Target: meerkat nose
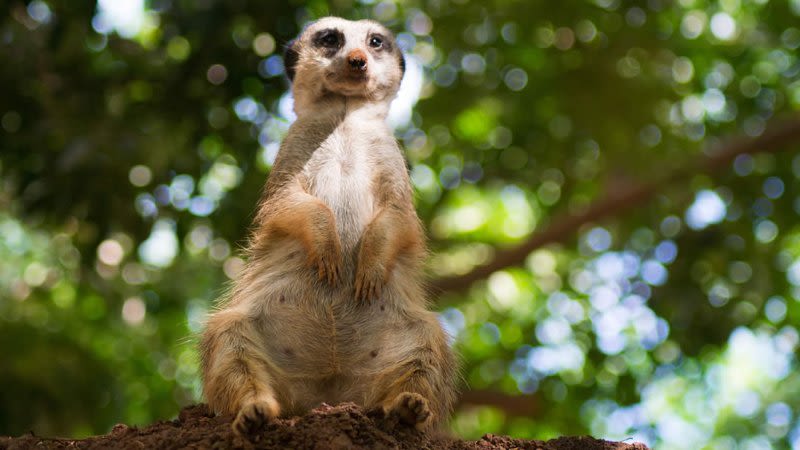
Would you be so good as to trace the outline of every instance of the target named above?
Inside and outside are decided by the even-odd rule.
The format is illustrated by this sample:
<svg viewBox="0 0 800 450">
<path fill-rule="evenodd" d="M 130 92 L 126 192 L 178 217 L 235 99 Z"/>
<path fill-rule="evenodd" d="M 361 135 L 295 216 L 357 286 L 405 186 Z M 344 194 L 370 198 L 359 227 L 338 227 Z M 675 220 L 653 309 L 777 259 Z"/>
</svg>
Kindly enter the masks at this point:
<svg viewBox="0 0 800 450">
<path fill-rule="evenodd" d="M 359 49 L 354 49 L 347 54 L 347 60 L 351 68 L 351 69 L 363 71 L 367 69 L 367 57 L 363 50 Z"/>
</svg>

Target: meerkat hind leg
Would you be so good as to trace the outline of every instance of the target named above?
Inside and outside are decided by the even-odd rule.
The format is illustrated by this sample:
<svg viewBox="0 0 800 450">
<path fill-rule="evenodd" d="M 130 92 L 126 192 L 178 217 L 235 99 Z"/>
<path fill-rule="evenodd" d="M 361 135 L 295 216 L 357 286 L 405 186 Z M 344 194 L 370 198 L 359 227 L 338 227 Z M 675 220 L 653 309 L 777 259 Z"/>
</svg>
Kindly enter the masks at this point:
<svg viewBox="0 0 800 450">
<path fill-rule="evenodd" d="M 416 358 L 402 365 L 399 369 L 384 374 L 378 384 L 383 386 L 378 403 L 388 418 L 395 418 L 407 425 L 414 427 L 419 430 L 426 430 L 441 422 L 449 411 L 451 402 L 449 392 L 442 383 L 443 379 L 442 374 L 435 366 L 425 363 L 424 359 Z"/>
<path fill-rule="evenodd" d="M 236 414 L 232 427 L 237 434 L 244 435 L 250 434 L 280 414 L 280 407 L 271 385 L 263 350 L 258 342 L 258 335 L 252 324 L 243 312 L 232 310 L 223 310 L 210 317 L 203 339 L 203 369 L 204 393 L 211 408 L 218 413 Z"/>
</svg>

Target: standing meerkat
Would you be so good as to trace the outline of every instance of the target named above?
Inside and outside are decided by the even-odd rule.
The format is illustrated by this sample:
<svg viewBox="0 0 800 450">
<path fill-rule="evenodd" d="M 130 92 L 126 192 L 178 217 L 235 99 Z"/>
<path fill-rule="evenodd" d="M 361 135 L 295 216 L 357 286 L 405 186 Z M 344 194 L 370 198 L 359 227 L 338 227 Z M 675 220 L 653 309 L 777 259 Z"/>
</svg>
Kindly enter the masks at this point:
<svg viewBox="0 0 800 450">
<path fill-rule="evenodd" d="M 219 307 L 208 319 L 201 345 L 204 395 L 213 411 L 222 414 L 236 414 L 233 430 L 245 435 L 275 417 L 302 414 L 322 403 L 352 401 L 368 409 L 378 408 L 423 431 L 447 420 L 455 399 L 456 364 L 436 315 L 428 310 L 421 268 L 426 251 L 424 233 L 413 205 L 411 187 L 403 155 L 386 121 L 390 103 L 397 94 L 406 64 L 392 34 L 380 23 L 327 17 L 310 24 L 290 45 L 285 56 L 286 72 L 291 81 L 297 117 L 282 144 L 262 197 L 247 251 L 248 261 Z"/>
</svg>

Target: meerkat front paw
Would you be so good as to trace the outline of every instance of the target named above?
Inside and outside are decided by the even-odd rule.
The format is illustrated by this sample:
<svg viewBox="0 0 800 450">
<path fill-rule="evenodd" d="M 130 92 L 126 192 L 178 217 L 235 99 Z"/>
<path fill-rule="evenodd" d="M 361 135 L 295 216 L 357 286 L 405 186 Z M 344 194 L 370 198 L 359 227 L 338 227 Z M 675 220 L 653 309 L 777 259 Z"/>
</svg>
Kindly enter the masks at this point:
<svg viewBox="0 0 800 450">
<path fill-rule="evenodd" d="M 380 298 L 385 281 L 385 270 L 379 265 L 366 265 L 359 262 L 355 277 L 355 298 L 360 301 L 367 302 Z"/>
<path fill-rule="evenodd" d="M 403 392 L 396 397 L 392 403 L 386 410 L 387 416 L 394 416 L 402 422 L 421 430 L 428 428 L 433 420 L 433 414 L 426 399 L 419 394 L 411 392 Z"/>
<path fill-rule="evenodd" d="M 244 437 L 252 435 L 265 425 L 278 416 L 278 407 L 274 400 L 270 401 L 256 401 L 245 404 L 239 411 L 231 426 L 235 433 Z"/>
<path fill-rule="evenodd" d="M 332 286 L 337 285 L 341 277 L 341 273 L 342 255 L 341 246 L 336 236 L 334 236 L 318 244 L 314 250 L 309 253 L 309 265 L 317 270 L 318 279 L 326 281 Z"/>
</svg>

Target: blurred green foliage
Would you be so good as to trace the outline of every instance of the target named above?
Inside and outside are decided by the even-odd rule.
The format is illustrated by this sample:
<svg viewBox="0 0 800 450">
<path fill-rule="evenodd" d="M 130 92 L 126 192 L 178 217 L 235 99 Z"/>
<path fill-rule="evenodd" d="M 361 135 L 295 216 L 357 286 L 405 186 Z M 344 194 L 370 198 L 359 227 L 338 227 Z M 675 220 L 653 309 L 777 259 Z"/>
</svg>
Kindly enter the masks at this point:
<svg viewBox="0 0 800 450">
<path fill-rule="evenodd" d="M 603 194 L 697 164 L 724 137 L 759 136 L 770 122 L 800 110 L 800 3 L 796 0 L 573 1 L 473 0 L 259 2 L 243 0 L 109 0 L 105 1 L 12 0 L 0 22 L 0 350 L 0 433 L 82 436 L 107 432 L 114 423 L 142 424 L 174 416 L 181 406 L 200 400 L 194 337 L 213 301 L 243 264 L 238 254 L 279 142 L 292 119 L 280 51 L 307 21 L 327 14 L 380 20 L 394 29 L 409 60 L 407 103 L 418 100 L 414 114 L 397 119 L 397 136 L 406 149 L 420 212 L 429 232 L 433 251 L 429 266 L 432 278 L 465 274 L 563 215 L 580 211 Z M 742 155 L 717 175 L 692 176 L 688 183 L 666 184 L 648 204 L 600 224 L 586 224 L 576 236 L 533 252 L 522 267 L 507 267 L 437 299 L 443 321 L 464 361 L 465 399 L 451 426 L 466 438 L 489 432 L 541 438 L 584 432 L 611 439 L 636 438 L 656 447 L 676 449 L 800 449 L 800 375 L 796 356 L 800 318 L 800 160 L 795 142 L 787 152 Z"/>
</svg>

